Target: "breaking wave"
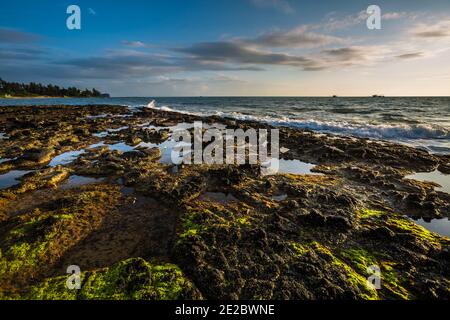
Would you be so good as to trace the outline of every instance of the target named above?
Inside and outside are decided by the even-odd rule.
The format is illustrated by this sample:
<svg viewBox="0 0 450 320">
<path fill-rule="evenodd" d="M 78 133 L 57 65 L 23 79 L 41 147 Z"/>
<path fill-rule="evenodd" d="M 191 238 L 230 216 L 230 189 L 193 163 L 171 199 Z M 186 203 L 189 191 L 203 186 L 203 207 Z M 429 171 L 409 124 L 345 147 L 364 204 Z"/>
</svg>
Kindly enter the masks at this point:
<svg viewBox="0 0 450 320">
<path fill-rule="evenodd" d="M 428 124 L 402 124 L 398 123 L 384 124 L 374 124 L 354 123 L 347 121 L 328 121 L 313 119 L 290 119 L 287 117 L 276 118 L 267 116 L 260 116 L 238 113 L 240 112 L 225 112 L 221 111 L 209 112 L 190 112 L 181 110 L 177 110 L 166 106 L 157 107 L 154 100 L 148 105 L 152 104 L 153 108 L 165 111 L 169 111 L 202 116 L 209 115 L 213 115 L 240 120 L 247 120 L 267 123 L 276 126 L 282 126 L 343 135 L 351 135 L 361 137 L 392 140 L 413 139 L 437 139 L 450 140 L 450 130 L 436 125 L 432 126 Z"/>
<path fill-rule="evenodd" d="M 259 121 L 265 122 L 277 126 L 285 126 L 316 131 L 347 135 L 352 135 L 360 137 L 364 137 L 382 139 L 445 139 L 450 140 L 450 131 L 446 128 L 424 124 L 369 124 L 351 123 L 347 121 L 324 121 L 312 119 L 297 120 L 293 119 L 281 118 L 260 117 L 248 115 L 234 115 L 233 117 L 237 119 Z"/>
<path fill-rule="evenodd" d="M 284 126 L 294 128 L 309 130 L 321 133 L 326 133 L 347 136 L 361 137 L 380 140 L 388 140 L 402 143 L 427 150 L 433 153 L 450 154 L 450 128 L 436 124 L 424 123 L 417 121 L 405 121 L 400 117 L 396 117 L 405 122 L 384 120 L 386 122 L 369 122 L 355 116 L 354 119 L 339 119 L 339 114 L 335 114 L 335 119 L 332 120 L 312 117 L 304 114 L 305 118 L 300 118 L 298 114 L 293 114 L 285 110 L 284 115 L 276 116 L 264 114 L 255 114 L 257 110 L 246 113 L 229 110 L 227 107 L 221 107 L 219 112 L 216 108 L 210 106 L 197 108 L 187 107 L 182 104 L 173 106 L 164 105 L 160 107 L 154 100 L 150 102 L 152 107 L 161 110 L 200 116 L 216 116 L 239 120 L 246 120 L 265 123 L 275 126 Z M 261 113 L 265 111 L 261 109 Z"/>
</svg>

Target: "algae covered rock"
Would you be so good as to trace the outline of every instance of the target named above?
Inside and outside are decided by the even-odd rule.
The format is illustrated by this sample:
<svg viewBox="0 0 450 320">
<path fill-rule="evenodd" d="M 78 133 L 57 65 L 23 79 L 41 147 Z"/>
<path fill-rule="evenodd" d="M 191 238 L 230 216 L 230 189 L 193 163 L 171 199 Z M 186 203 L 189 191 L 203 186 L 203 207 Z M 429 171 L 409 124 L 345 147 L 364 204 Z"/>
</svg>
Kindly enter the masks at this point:
<svg viewBox="0 0 450 320">
<path fill-rule="evenodd" d="M 25 169 L 34 171 L 21 177 L 19 184 L 0 191 L 0 299 L 327 299 L 450 299 L 450 240 L 420 226 L 408 217 L 435 218 L 450 217 L 449 194 L 437 191 L 434 184 L 405 179 L 412 172 L 438 170 L 448 173 L 449 159 L 404 146 L 315 133 L 291 128 L 280 128 L 280 145 L 287 149 L 284 160 L 299 160 L 314 164 L 317 175 L 283 173 L 263 176 L 259 165 L 171 165 L 165 162 L 175 125 L 197 121 L 223 125 L 229 128 L 271 128 L 264 124 L 213 117 L 202 117 L 147 108 L 130 114 L 123 106 L 41 106 L 37 107 L 0 107 L 0 130 L 10 137 L 0 143 L 0 172 Z M 81 289 L 68 290 L 66 268 L 73 263 L 81 267 Z M 85 150 L 74 161 L 54 167 L 46 165 L 51 158 L 74 150 Z M 381 274 L 381 289 L 375 289 L 368 284 L 369 268 L 377 265 Z M 96 184 L 78 184 L 68 177 L 101 178 Z"/>
<path fill-rule="evenodd" d="M 100 187 L 94 185 L 81 188 L 73 192 L 69 191 L 62 191 L 62 195 L 58 196 L 53 199 L 38 206 L 33 206 L 22 214 L 0 222 L 0 288 L 10 284 L 17 285 L 36 278 L 49 271 L 65 252 L 75 245 L 81 240 L 100 226 L 105 215 L 113 211 L 120 200 L 120 193 L 117 186 L 104 185 Z"/>
<path fill-rule="evenodd" d="M 339 182 L 322 178 L 309 179 L 290 176 L 268 178 L 266 183 L 249 178 L 231 192 L 240 201 L 224 203 L 202 197 L 189 202 L 181 218 L 177 234 L 178 238 L 174 250 L 177 264 L 183 266 L 204 296 L 213 299 L 335 299 L 374 300 L 385 299 L 394 300 L 450 297 L 450 285 L 445 250 L 450 240 L 428 231 L 404 216 L 391 212 L 361 208 L 362 204 L 353 194 L 344 195 L 333 190 Z M 267 185 L 272 190 L 286 193 L 286 199 L 277 201 L 265 194 Z M 379 269 L 381 288 L 374 288 L 369 281 L 374 268 Z M 391 237 L 374 235 L 383 228 Z M 345 219 L 349 222 L 344 228 L 341 219 Z M 292 206 L 290 201 L 296 201 L 297 205 Z"/>
<path fill-rule="evenodd" d="M 132 258 L 120 262 L 110 267 L 94 271 L 84 272 L 81 273 L 81 288 L 70 290 L 67 286 L 68 276 L 64 276 L 48 279 L 41 283 L 31 287 L 21 295 L 20 299 L 43 300 L 72 300 L 76 299 L 83 300 L 164 300 L 200 298 L 198 291 L 194 288 L 191 282 L 185 277 L 180 269 L 175 265 L 167 263 L 163 264 L 153 264 L 141 258 Z"/>
</svg>

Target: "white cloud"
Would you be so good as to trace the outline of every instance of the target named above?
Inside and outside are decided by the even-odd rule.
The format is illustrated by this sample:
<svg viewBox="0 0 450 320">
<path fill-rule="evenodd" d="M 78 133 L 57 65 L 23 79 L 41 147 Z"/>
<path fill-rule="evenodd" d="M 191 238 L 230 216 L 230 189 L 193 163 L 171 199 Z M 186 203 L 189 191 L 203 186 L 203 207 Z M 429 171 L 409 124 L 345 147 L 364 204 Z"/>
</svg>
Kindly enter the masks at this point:
<svg viewBox="0 0 450 320">
<path fill-rule="evenodd" d="M 364 24 L 368 17 L 367 11 L 363 10 L 362 11 L 342 17 L 337 17 L 335 12 L 329 14 L 327 19 L 321 26 L 326 30 L 333 31 L 337 30 L 346 29 L 360 24 Z M 415 19 L 417 15 L 415 13 L 399 12 L 387 12 L 382 15 L 382 20 L 396 20 L 406 18 Z"/>
<path fill-rule="evenodd" d="M 408 14 L 405 12 L 387 12 L 382 15 L 382 19 L 387 20 L 394 20 L 403 18 L 407 16 Z"/>
<path fill-rule="evenodd" d="M 336 17 L 335 14 L 331 14 L 325 22 L 320 25 L 321 28 L 322 26 L 325 30 L 332 31 L 349 28 L 349 27 L 357 25 L 367 20 L 368 15 L 367 15 L 366 11 L 360 11 L 360 12 L 342 17 Z"/>
<path fill-rule="evenodd" d="M 345 40 L 341 38 L 324 34 L 317 33 L 309 31 L 310 27 L 306 25 L 304 25 L 293 29 L 285 31 L 274 31 L 263 34 L 255 38 L 243 40 L 246 43 L 264 47 L 278 47 L 291 48 L 312 47 L 333 44 L 341 44 L 345 43 Z"/>
<path fill-rule="evenodd" d="M 141 48 L 152 47 L 152 45 L 144 43 L 145 42 L 139 41 L 131 41 L 126 40 L 122 41 L 122 44 L 129 47 L 136 48 Z"/>
<path fill-rule="evenodd" d="M 441 38 L 450 36 L 450 18 L 447 18 L 440 21 L 430 24 L 421 23 L 416 25 L 411 31 L 414 36 L 424 38 Z"/>
<path fill-rule="evenodd" d="M 276 9 L 285 13 L 290 14 L 288 13 L 292 13 L 295 11 L 287 0 L 251 0 L 252 3 L 257 6 L 263 8 L 269 8 Z"/>
</svg>

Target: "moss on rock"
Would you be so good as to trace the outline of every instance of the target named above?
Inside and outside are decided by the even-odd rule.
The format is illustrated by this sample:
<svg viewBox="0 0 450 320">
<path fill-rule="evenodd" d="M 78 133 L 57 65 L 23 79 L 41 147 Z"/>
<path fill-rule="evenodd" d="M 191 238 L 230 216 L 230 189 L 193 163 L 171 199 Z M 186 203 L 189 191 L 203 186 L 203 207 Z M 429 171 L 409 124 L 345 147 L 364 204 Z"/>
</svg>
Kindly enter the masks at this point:
<svg viewBox="0 0 450 320">
<path fill-rule="evenodd" d="M 198 294 L 191 283 L 177 266 L 172 264 L 152 264 L 140 258 L 132 258 L 120 262 L 110 267 L 94 271 L 86 272 L 82 272 L 80 276 L 81 280 L 81 289 L 69 290 L 66 285 L 67 276 L 63 276 L 49 279 L 37 285 L 30 287 L 21 297 L 22 299 L 39 300 L 166 300 L 199 298 Z"/>
<path fill-rule="evenodd" d="M 118 187 L 104 185 L 100 186 L 91 186 L 81 190 L 81 192 L 62 197 L 22 215 L 4 221 L 0 226 L 0 275 L 0 286 L 14 282 L 21 283 L 33 278 L 52 265 L 66 251 L 76 244 L 84 237 L 99 226 L 105 214 L 109 213 L 120 200 L 120 192 Z"/>
<path fill-rule="evenodd" d="M 379 293 L 382 298 L 397 299 L 410 299 L 410 294 L 404 286 L 404 282 L 401 277 L 400 273 L 394 269 L 396 263 L 392 261 L 386 260 L 387 256 L 383 254 L 371 254 L 364 249 L 359 248 L 357 249 L 350 249 L 341 251 L 341 255 L 345 261 L 354 267 L 357 272 L 368 277 L 372 274 L 367 270 L 371 266 L 376 266 L 380 268 L 381 276 L 381 286 Z"/>
<path fill-rule="evenodd" d="M 423 227 L 415 223 L 411 220 L 405 217 L 399 216 L 390 216 L 386 222 L 387 226 L 397 232 L 401 232 L 410 234 L 420 241 L 424 241 L 432 245 L 436 246 L 440 246 L 443 241 L 445 241 L 445 238 L 429 231 Z"/>
<path fill-rule="evenodd" d="M 379 298 L 377 291 L 373 288 L 368 285 L 367 278 L 363 276 L 357 272 L 350 266 L 346 263 L 334 255 L 328 248 L 317 242 L 312 242 L 311 246 L 314 250 L 328 256 L 331 265 L 341 270 L 342 274 L 345 276 L 349 284 L 356 289 L 359 293 L 359 298 L 367 300 L 378 300 Z"/>
</svg>

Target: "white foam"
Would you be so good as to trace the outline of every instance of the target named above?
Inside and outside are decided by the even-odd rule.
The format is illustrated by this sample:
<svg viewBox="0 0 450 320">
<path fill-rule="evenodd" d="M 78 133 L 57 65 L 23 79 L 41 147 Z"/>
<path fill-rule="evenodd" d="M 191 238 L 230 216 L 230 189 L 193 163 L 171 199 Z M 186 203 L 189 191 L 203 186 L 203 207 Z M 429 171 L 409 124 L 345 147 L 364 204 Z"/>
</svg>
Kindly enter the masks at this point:
<svg viewBox="0 0 450 320">
<path fill-rule="evenodd" d="M 416 147 L 421 146 L 430 151 L 436 153 L 446 153 L 449 149 L 446 144 L 450 142 L 450 129 L 442 126 L 425 124 L 402 124 L 400 123 L 380 124 L 356 122 L 351 122 L 344 120 L 319 120 L 310 118 L 308 119 L 291 119 L 286 117 L 257 116 L 235 112 L 211 111 L 191 112 L 182 110 L 178 110 L 165 106 L 157 107 L 155 99 L 148 104 L 159 110 L 176 112 L 184 114 L 200 116 L 209 116 L 213 115 L 225 118 L 230 118 L 238 120 L 246 120 L 266 123 L 275 126 L 285 126 L 293 128 L 303 129 L 327 133 L 340 135 L 362 137 L 376 139 L 392 140 L 403 143 L 410 144 Z M 436 146 L 437 141 L 441 141 L 444 146 Z M 434 150 L 435 147 L 439 147 L 439 150 Z"/>
<path fill-rule="evenodd" d="M 155 100 L 153 100 L 147 104 L 146 108 L 156 108 L 157 106 L 157 104 Z"/>
<path fill-rule="evenodd" d="M 265 116 L 261 117 L 250 115 L 245 115 L 235 113 L 227 115 L 221 115 L 234 118 L 240 120 L 248 120 L 268 123 L 277 126 L 285 126 L 297 128 L 338 134 L 351 135 L 363 137 L 382 139 L 441 139 L 450 140 L 450 130 L 443 127 L 433 126 L 425 124 L 367 124 L 351 123 L 347 121 L 324 121 L 312 119 L 289 119 L 285 117 L 279 118 L 274 118 Z"/>
</svg>

